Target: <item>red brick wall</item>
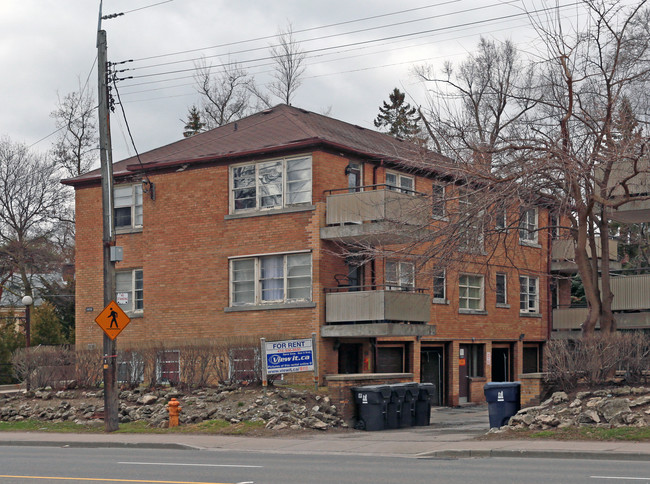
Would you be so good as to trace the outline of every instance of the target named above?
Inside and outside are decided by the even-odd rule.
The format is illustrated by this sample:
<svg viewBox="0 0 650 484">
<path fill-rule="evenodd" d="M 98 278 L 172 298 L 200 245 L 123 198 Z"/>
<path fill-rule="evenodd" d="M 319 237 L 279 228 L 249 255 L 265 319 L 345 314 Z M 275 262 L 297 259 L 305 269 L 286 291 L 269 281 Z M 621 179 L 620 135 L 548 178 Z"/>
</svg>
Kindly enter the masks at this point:
<svg viewBox="0 0 650 484">
<path fill-rule="evenodd" d="M 336 286 L 335 274 L 346 273 L 344 261 L 332 254 L 339 251 L 335 243 L 320 239 L 320 228 L 325 225 L 325 190 L 347 187 L 345 171 L 349 157 L 316 151 L 313 155 L 313 210 L 299 212 L 229 219 L 229 171 L 226 165 L 205 166 L 167 173 L 152 173 L 148 176 L 156 185 L 156 201 L 144 194 L 144 225 L 141 232 L 118 235 L 116 244 L 124 247 L 124 260 L 116 265 L 116 270 L 144 268 L 144 311 L 142 317 L 136 317 L 118 338 L 118 348 L 140 341 L 164 341 L 170 344 L 196 338 L 225 338 L 245 335 L 255 337 L 276 335 L 303 338 L 317 332 L 321 383 L 324 375 L 337 373 L 338 363 L 332 340 L 320 339 L 320 328 L 325 318 L 323 289 Z M 460 314 L 458 310 L 458 270 L 450 269 L 447 274 L 447 298 L 451 304 L 431 304 L 431 323 L 437 327 L 436 336 L 420 338 L 379 338 L 378 341 L 405 341 L 411 349 L 409 366 L 419 380 L 420 344 L 453 342 L 448 359 L 447 399 L 450 404 L 457 404 L 458 374 L 458 341 L 485 343 L 487 348 L 491 341 L 515 343 L 523 333 L 525 341 L 542 341 L 546 339 L 548 293 L 544 274 L 547 270 L 547 239 L 540 233 L 540 248 L 518 245 L 516 229 L 510 232 L 508 259 L 503 252 L 491 254 L 490 262 L 508 277 L 508 308 L 496 308 L 494 289 L 495 269 L 486 269 L 487 257 L 477 256 L 475 265 L 463 271 L 485 275 L 485 315 Z M 229 302 L 229 257 L 290 251 L 307 250 L 312 252 L 313 300 L 315 307 L 285 309 L 226 312 Z M 77 213 L 76 251 L 77 307 L 77 345 L 83 346 L 89 343 L 101 344 L 102 332 L 93 320 L 103 308 L 102 257 L 101 188 L 97 186 L 76 189 Z M 540 303 L 543 317 L 519 317 L 519 273 L 540 276 Z M 363 172 L 363 184 L 385 183 L 385 167 L 366 163 Z M 418 176 L 415 189 L 425 192 L 430 191 L 431 181 Z M 415 281 L 418 286 L 430 289 L 430 279 L 422 275 Z M 381 282 L 384 262 L 376 261 L 377 282 Z M 370 347 L 368 343 L 364 347 L 364 361 L 373 362 Z M 514 375 L 521 372 L 521 358 L 515 357 Z M 546 224 L 546 213 L 540 209 L 539 226 Z M 370 283 L 370 270 L 366 270 L 366 283 Z M 490 368 L 485 366 L 486 378 L 490 379 Z"/>
</svg>

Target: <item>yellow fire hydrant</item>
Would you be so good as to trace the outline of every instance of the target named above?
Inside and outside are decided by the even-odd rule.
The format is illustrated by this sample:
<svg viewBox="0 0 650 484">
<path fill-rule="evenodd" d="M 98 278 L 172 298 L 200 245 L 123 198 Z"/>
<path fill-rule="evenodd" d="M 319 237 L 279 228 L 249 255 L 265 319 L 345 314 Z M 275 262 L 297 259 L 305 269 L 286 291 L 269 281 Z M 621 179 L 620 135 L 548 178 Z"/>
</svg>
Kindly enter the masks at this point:
<svg viewBox="0 0 650 484">
<path fill-rule="evenodd" d="M 179 426 L 179 415 L 182 409 L 182 408 L 176 398 L 171 398 L 171 399 L 167 406 L 169 414 L 169 427 L 175 427 Z"/>
</svg>

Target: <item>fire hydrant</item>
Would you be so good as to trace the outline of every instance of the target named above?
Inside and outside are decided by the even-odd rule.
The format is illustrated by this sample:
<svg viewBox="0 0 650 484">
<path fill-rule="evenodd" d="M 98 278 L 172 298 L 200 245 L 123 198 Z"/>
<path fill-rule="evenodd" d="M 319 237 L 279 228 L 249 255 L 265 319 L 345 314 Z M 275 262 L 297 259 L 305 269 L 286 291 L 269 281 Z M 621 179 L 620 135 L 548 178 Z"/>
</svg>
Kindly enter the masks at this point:
<svg viewBox="0 0 650 484">
<path fill-rule="evenodd" d="M 175 427 L 179 426 L 179 415 L 182 409 L 180 406 L 180 402 L 178 402 L 176 398 L 171 398 L 171 399 L 167 406 L 169 414 L 169 427 Z"/>
</svg>

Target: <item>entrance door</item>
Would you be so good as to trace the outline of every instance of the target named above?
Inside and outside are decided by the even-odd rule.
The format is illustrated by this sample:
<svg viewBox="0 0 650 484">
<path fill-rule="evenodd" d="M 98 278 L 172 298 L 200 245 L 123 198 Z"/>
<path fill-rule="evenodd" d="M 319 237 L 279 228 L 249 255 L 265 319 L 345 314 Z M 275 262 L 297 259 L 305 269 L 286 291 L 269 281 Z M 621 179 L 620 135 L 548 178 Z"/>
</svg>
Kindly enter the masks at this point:
<svg viewBox="0 0 650 484">
<path fill-rule="evenodd" d="M 361 349 L 361 344 L 351 343 L 341 343 L 338 350 L 338 368 L 339 374 L 353 374 L 360 373 Z"/>
<path fill-rule="evenodd" d="M 505 382 L 510 381 L 510 352 L 509 347 L 492 347 L 492 381 L 499 382 Z"/>
<path fill-rule="evenodd" d="M 349 192 L 356 192 L 360 191 L 362 175 L 361 177 L 361 165 L 358 163 L 352 163 L 351 161 L 346 169 L 346 173 L 348 174 L 348 182 Z"/>
<path fill-rule="evenodd" d="M 469 350 L 468 345 L 460 345 L 459 350 L 459 403 L 467 403 L 469 394 L 469 387 L 470 381 L 469 377 L 468 366 Z"/>
<path fill-rule="evenodd" d="M 421 382 L 426 383 L 433 383 L 435 386 L 435 394 L 432 404 L 438 406 L 444 404 L 444 369 L 443 348 L 423 348 L 421 351 Z"/>
</svg>

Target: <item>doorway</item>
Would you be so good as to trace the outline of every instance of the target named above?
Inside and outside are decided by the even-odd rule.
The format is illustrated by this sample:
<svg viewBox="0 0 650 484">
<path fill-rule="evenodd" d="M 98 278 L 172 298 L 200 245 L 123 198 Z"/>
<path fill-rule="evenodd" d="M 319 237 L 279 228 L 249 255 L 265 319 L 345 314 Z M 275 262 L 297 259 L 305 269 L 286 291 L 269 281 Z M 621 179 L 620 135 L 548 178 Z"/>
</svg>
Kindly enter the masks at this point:
<svg viewBox="0 0 650 484">
<path fill-rule="evenodd" d="M 506 382 L 511 381 L 511 373 L 510 350 L 510 346 L 499 346 L 495 347 L 493 344 L 492 351 L 492 381 L 497 382 Z"/>
<path fill-rule="evenodd" d="M 458 361 L 459 373 L 459 404 L 463 404 L 468 402 L 470 381 L 468 367 L 469 349 L 469 345 L 461 345 L 459 347 L 459 357 Z"/>
<path fill-rule="evenodd" d="M 422 383 L 431 383 L 435 385 L 435 392 L 432 404 L 437 406 L 441 406 L 445 404 L 444 396 L 445 394 L 445 376 L 444 353 L 443 348 L 422 348 L 421 353 L 421 359 L 420 378 Z"/>
<path fill-rule="evenodd" d="M 360 190 L 362 177 L 361 164 L 352 162 L 350 162 L 346 168 L 346 173 L 348 176 L 348 186 L 349 192 L 359 192 Z"/>
<path fill-rule="evenodd" d="M 338 370 L 339 374 L 355 374 L 361 372 L 361 350 L 362 345 L 358 343 L 340 343 L 338 350 Z"/>
</svg>

